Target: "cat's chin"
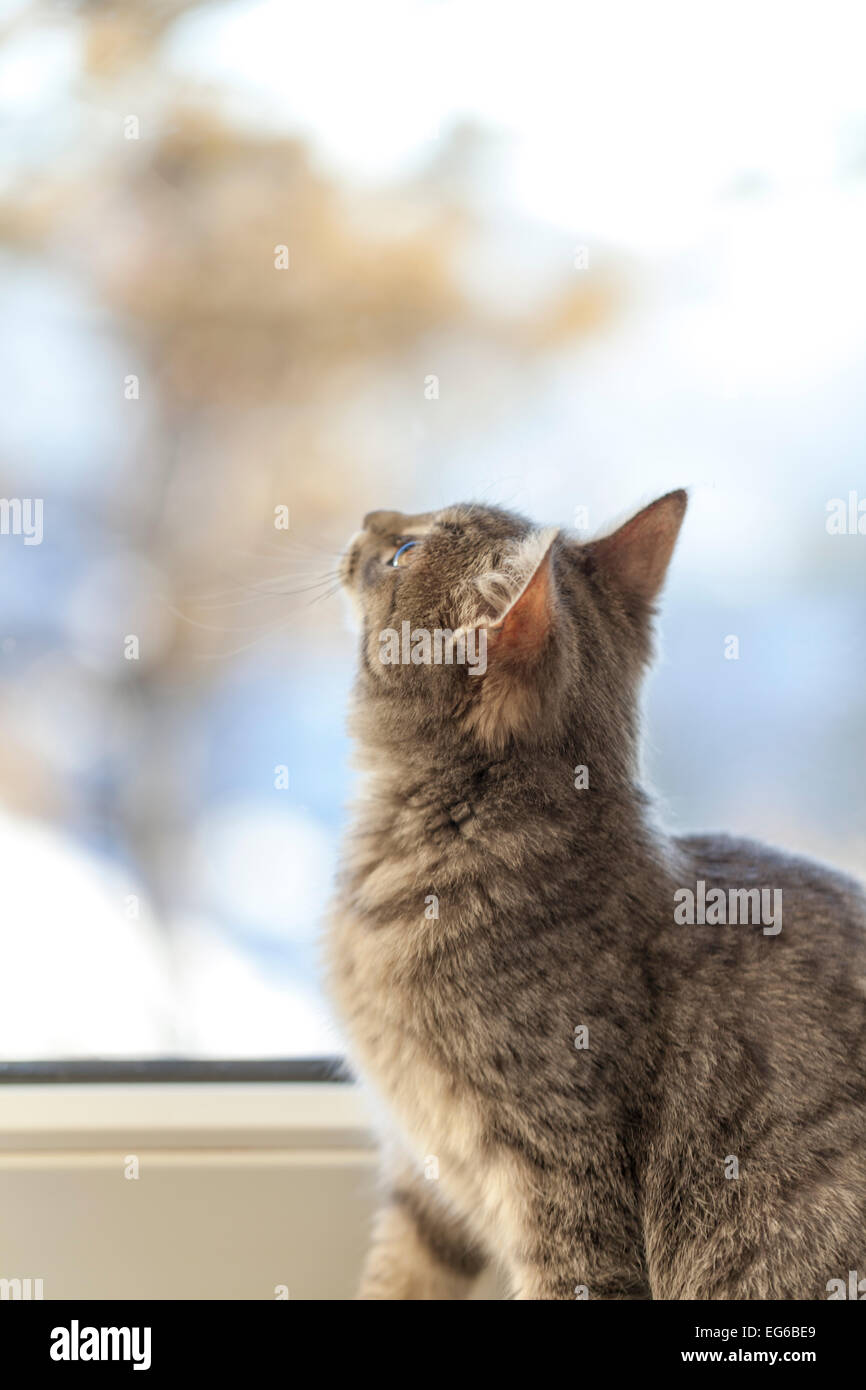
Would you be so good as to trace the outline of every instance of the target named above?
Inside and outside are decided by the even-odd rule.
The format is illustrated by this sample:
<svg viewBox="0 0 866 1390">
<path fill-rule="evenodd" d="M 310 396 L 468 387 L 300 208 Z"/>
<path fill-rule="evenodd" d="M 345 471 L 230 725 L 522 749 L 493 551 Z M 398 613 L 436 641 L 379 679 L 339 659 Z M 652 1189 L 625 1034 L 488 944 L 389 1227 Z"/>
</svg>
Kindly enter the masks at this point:
<svg viewBox="0 0 866 1390">
<path fill-rule="evenodd" d="M 358 596 L 350 583 L 353 554 L 363 539 L 364 531 L 357 531 L 350 538 L 341 557 L 338 570 L 344 617 L 347 628 L 355 635 L 363 630 L 363 610 Z"/>
<path fill-rule="evenodd" d="M 363 629 L 363 612 L 359 599 L 352 589 L 348 588 L 343 584 L 340 590 L 341 601 L 345 626 L 354 635 L 359 635 Z"/>
</svg>

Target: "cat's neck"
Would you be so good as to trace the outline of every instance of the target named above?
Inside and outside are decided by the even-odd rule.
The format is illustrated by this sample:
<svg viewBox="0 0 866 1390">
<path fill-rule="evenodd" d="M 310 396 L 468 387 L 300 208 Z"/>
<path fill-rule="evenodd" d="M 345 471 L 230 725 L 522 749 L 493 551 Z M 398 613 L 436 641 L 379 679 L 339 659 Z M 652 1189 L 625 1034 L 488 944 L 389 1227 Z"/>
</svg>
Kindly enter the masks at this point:
<svg viewBox="0 0 866 1390">
<path fill-rule="evenodd" d="M 371 927 L 418 920 L 429 902 L 443 903 L 437 934 L 422 933 L 415 944 L 421 951 L 449 938 L 459 943 L 469 931 L 487 932 L 493 919 L 501 933 L 505 917 L 516 914 L 515 933 L 527 931 L 541 902 L 546 913 L 572 922 L 607 919 L 616 938 L 623 937 L 636 970 L 656 950 L 654 925 L 668 913 L 676 884 L 683 881 L 674 845 L 655 825 L 651 802 L 635 782 L 590 776 L 589 786 L 576 786 L 575 764 L 564 750 L 537 751 L 533 759 L 507 754 L 498 760 L 419 757 L 417 747 L 404 763 L 391 754 L 385 759 L 380 746 L 363 750 L 364 780 L 344 861 L 343 887 Z"/>
<path fill-rule="evenodd" d="M 428 825 L 451 822 L 464 838 L 510 832 L 516 843 L 523 839 L 525 856 L 531 857 L 534 849 L 544 852 L 545 843 L 537 837 L 549 828 L 575 859 L 594 861 L 602 841 L 608 861 L 620 855 L 623 863 L 668 864 L 671 852 L 669 839 L 657 825 L 652 802 L 640 784 L 636 768 L 625 758 L 618 762 L 583 752 L 584 762 L 571 745 L 519 751 L 512 747 L 485 757 L 471 744 L 445 746 L 419 736 L 406 743 L 373 741 L 360 747 L 358 762 L 363 774 L 363 818 L 376 834 L 399 813 L 404 822 L 415 819 L 420 836 Z"/>
</svg>

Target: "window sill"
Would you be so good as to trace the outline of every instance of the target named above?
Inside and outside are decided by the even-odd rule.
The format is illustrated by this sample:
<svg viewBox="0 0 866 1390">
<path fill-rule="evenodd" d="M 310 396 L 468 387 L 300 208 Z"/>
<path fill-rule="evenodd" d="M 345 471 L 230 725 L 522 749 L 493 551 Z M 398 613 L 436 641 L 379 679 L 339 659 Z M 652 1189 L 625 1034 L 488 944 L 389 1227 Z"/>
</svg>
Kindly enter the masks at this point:
<svg viewBox="0 0 866 1390">
<path fill-rule="evenodd" d="M 142 1149 L 371 1149 L 373 1145 L 362 1097 L 354 1086 L 298 1082 L 165 1083 L 155 1082 L 84 1084 L 18 1084 L 0 1089 L 0 1163 L 9 1154 L 24 1150 L 103 1150 L 132 1152 Z"/>
</svg>

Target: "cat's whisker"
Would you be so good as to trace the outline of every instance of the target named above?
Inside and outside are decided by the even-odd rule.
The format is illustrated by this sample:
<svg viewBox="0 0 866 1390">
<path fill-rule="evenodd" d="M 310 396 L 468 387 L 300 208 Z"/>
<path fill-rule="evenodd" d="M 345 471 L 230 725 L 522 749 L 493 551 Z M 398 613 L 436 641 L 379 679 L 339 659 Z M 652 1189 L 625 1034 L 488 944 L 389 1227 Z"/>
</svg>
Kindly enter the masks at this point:
<svg viewBox="0 0 866 1390">
<path fill-rule="evenodd" d="M 202 599 L 196 600 L 186 600 L 215 612 L 230 608 L 247 607 L 266 600 L 295 597 L 335 583 L 339 586 L 340 580 L 338 574 L 332 574 L 302 586 L 287 588 L 283 587 L 263 589 L 241 599 L 211 602 Z"/>
<path fill-rule="evenodd" d="M 332 582 L 339 579 L 339 571 L 333 570 L 303 586 L 290 588 L 283 587 L 285 580 L 292 577 L 286 575 L 259 583 L 250 583 L 239 580 L 234 588 L 207 595 L 187 596 L 183 601 L 193 605 L 210 607 L 215 610 L 225 607 L 242 606 L 253 604 L 261 599 L 292 596 Z M 238 589 L 247 590 L 248 597 L 241 599 L 228 599 L 228 595 L 236 593 Z"/>
<path fill-rule="evenodd" d="M 296 614 L 292 619 L 281 623 L 265 625 L 252 640 L 239 646 L 218 652 L 202 653 L 196 653 L 196 659 L 210 661 L 228 659 L 242 654 L 298 626 L 299 619 Z M 239 632 L 243 629 L 224 629 L 223 632 Z M 221 631 L 218 629 L 210 629 L 214 631 Z"/>
<path fill-rule="evenodd" d="M 165 605 L 167 611 L 187 626 L 206 632 L 225 634 L 246 630 L 238 627 L 221 626 L 205 623 L 186 614 L 167 601 Z M 270 626 L 264 623 L 265 627 Z"/>
<path fill-rule="evenodd" d="M 342 587 L 342 579 L 338 578 L 337 580 L 329 589 L 310 600 L 306 606 L 311 606 L 324 600 L 334 596 Z"/>
</svg>

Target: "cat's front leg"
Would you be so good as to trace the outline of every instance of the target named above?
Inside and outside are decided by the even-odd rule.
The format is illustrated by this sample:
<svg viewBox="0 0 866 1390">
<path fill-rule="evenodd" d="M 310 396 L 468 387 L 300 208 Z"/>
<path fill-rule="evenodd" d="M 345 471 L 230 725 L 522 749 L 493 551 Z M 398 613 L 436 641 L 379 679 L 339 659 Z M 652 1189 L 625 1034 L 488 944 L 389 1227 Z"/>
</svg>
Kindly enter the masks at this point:
<svg viewBox="0 0 866 1390">
<path fill-rule="evenodd" d="M 579 1282 L 571 1269 L 559 1270 L 541 1265 L 526 1264 L 516 1268 L 512 1273 L 513 1297 L 519 1300 L 567 1301 L 592 1299 L 637 1301 L 650 1300 L 651 1293 L 647 1283 L 624 1272 L 621 1276 L 603 1281 L 596 1279 L 589 1284 Z"/>
<path fill-rule="evenodd" d="M 372 1247 L 365 1262 L 358 1298 L 364 1300 L 459 1300 L 467 1297 L 475 1280 L 487 1262 L 461 1218 L 450 1210 L 424 1179 L 404 1172 L 392 1181 L 385 1201 L 376 1219 Z"/>
<path fill-rule="evenodd" d="M 640 1232 L 633 1212 L 585 1172 L 578 1179 L 567 1173 L 548 1175 L 547 1188 L 537 1188 L 545 1200 L 538 1202 L 528 1196 L 524 1204 L 525 1222 L 524 1238 L 516 1248 L 517 1257 L 507 1260 L 512 1296 L 520 1300 L 570 1301 L 575 1300 L 649 1300 L 651 1296 Z"/>
</svg>

